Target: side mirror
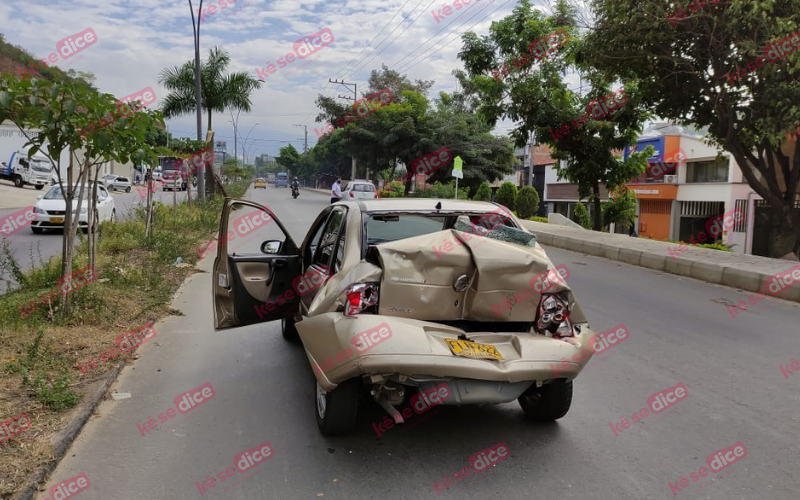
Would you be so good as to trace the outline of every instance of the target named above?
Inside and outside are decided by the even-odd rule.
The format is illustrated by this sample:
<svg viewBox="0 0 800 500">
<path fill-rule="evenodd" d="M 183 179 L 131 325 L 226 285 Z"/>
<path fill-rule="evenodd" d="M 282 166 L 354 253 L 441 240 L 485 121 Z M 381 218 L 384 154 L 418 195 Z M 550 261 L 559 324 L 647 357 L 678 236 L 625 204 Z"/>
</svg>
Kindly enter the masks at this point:
<svg viewBox="0 0 800 500">
<path fill-rule="evenodd" d="M 267 254 L 278 254 L 281 246 L 282 242 L 278 240 L 268 240 L 262 243 L 261 248 L 262 253 Z"/>
</svg>

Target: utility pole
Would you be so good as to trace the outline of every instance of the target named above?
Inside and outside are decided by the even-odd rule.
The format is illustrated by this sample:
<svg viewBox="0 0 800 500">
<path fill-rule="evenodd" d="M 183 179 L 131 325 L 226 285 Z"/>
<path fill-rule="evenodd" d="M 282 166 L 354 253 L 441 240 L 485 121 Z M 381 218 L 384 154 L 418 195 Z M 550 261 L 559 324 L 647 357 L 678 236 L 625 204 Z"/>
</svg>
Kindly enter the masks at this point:
<svg viewBox="0 0 800 500">
<path fill-rule="evenodd" d="M 308 133 L 307 132 L 307 126 L 305 125 L 296 124 L 293 126 L 296 126 L 303 127 L 305 131 L 304 148 L 304 153 L 307 153 L 308 149 L 307 144 Z"/>
<path fill-rule="evenodd" d="M 353 98 L 348 97 L 339 95 L 338 97 L 355 102 L 357 98 L 357 83 L 350 83 L 342 81 L 334 80 L 329 79 L 329 83 L 340 84 L 344 86 L 349 89 L 352 84 Z M 356 176 L 356 160 L 354 156 L 352 157 L 351 176 L 351 180 L 355 180 Z"/>
<path fill-rule="evenodd" d="M 202 103 L 201 90 L 200 67 L 200 21 L 199 17 L 202 10 L 203 0 L 200 0 L 197 22 L 195 22 L 195 15 L 192 4 L 192 0 L 189 0 L 190 11 L 192 16 L 195 54 L 195 89 L 196 93 L 195 98 L 197 129 L 197 140 L 202 142 Z M 206 171 L 205 164 L 201 164 L 197 169 L 198 185 L 198 198 L 203 201 L 206 197 L 205 188 L 205 177 Z"/>
</svg>

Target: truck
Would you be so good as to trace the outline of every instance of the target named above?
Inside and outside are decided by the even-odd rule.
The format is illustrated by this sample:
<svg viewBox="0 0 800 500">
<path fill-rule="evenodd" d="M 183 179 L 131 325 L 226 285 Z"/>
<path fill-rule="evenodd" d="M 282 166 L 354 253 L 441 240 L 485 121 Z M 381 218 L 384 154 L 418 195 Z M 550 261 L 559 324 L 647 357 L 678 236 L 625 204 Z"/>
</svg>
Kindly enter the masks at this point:
<svg viewBox="0 0 800 500">
<path fill-rule="evenodd" d="M 159 164 L 163 173 L 163 190 L 166 191 L 168 189 L 173 190 L 177 189 L 183 191 L 187 190 L 188 182 L 187 166 L 185 166 L 180 158 L 163 156 L 159 158 Z"/>
<path fill-rule="evenodd" d="M 268 173 L 267 176 L 267 180 L 268 184 L 272 184 L 274 185 L 276 181 L 276 174 L 274 173 Z"/>
<path fill-rule="evenodd" d="M 11 154 L 9 161 L 0 163 L 0 179 L 10 181 L 18 188 L 23 188 L 26 184 L 33 185 L 37 190 L 41 190 L 46 185 L 50 185 L 53 177 L 52 175 L 53 167 L 50 161 L 46 157 L 38 155 L 31 157 L 24 151 L 16 151 Z"/>
<path fill-rule="evenodd" d="M 289 184 L 288 179 L 288 173 L 279 173 L 277 174 L 276 183 L 276 187 L 288 187 Z"/>
</svg>

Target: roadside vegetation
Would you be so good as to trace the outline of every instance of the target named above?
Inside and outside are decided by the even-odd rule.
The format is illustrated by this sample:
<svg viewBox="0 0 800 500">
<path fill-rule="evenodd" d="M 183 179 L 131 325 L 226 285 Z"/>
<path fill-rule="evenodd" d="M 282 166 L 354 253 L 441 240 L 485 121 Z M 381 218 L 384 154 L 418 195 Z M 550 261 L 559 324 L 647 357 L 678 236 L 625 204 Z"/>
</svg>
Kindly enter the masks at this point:
<svg viewBox="0 0 800 500">
<path fill-rule="evenodd" d="M 156 203 L 153 212 L 153 229 L 150 238 L 145 237 L 146 209 L 137 207 L 128 221 L 100 225 L 95 266 L 97 279 L 70 295 L 71 307 L 64 309 L 57 294 L 50 303 L 39 298 L 54 289 L 62 275 L 61 259 L 39 260 L 39 266 L 28 272 L 23 272 L 7 247 L 0 249 L 0 266 L 11 274 L 20 286 L 0 298 L 0 414 L 10 417 L 26 412 L 33 422 L 31 429 L 24 431 L 0 446 L 0 497 L 15 491 L 35 468 L 52 459 L 50 439 L 72 415 L 68 411 L 79 403 L 103 374 L 119 364 L 119 357 L 97 366 L 83 375 L 78 367 L 115 347 L 115 339 L 122 334 L 177 312 L 168 306 L 172 295 L 187 277 L 197 271 L 193 266 L 200 258 L 196 247 L 214 235 L 218 228 L 223 199 L 217 196 L 209 201 L 179 204 L 176 208 Z M 82 238 L 72 263 L 72 271 L 87 266 L 86 238 Z M 231 197 L 242 197 L 248 182 L 228 184 L 227 188 Z M 35 301 L 39 307 L 24 318 L 22 311 Z M 180 257 L 184 264 L 175 265 Z"/>
</svg>

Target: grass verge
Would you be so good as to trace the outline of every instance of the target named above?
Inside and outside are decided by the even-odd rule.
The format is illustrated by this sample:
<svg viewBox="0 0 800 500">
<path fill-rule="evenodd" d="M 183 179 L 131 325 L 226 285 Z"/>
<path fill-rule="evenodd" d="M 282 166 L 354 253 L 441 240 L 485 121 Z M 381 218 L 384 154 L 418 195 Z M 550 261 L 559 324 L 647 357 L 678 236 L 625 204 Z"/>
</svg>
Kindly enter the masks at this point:
<svg viewBox="0 0 800 500">
<path fill-rule="evenodd" d="M 150 239 L 145 239 L 144 208 L 136 208 L 128 221 L 101 225 L 95 269 L 97 279 L 70 295 L 71 311 L 65 315 L 57 297 L 51 302 L 47 297 L 56 287 L 61 274 L 61 255 L 45 261 L 39 257 L 37 268 L 27 272 L 22 271 L 7 246 L 0 248 L 0 267 L 7 271 L 19 285 L 17 289 L 0 297 L 0 422 L 26 412 L 32 423 L 31 427 L 0 444 L 0 497 L 5 498 L 21 488 L 30 473 L 54 458 L 51 438 L 68 424 L 76 406 L 99 378 L 117 364 L 112 359 L 83 374 L 78 367 L 116 347 L 115 340 L 118 336 L 174 313 L 168 306 L 171 297 L 187 276 L 197 271 L 193 266 L 200 258 L 195 246 L 205 241 L 218 230 L 223 199 L 219 197 L 209 202 L 178 205 L 177 210 L 157 203 L 154 215 L 154 233 Z M 86 243 L 82 241 L 75 251 L 73 271 L 87 266 Z M 232 184 L 227 187 L 230 197 L 243 197 L 247 184 Z M 23 309 L 36 302 L 40 306 L 25 316 Z M 188 265 L 174 265 L 179 256 Z"/>
</svg>

